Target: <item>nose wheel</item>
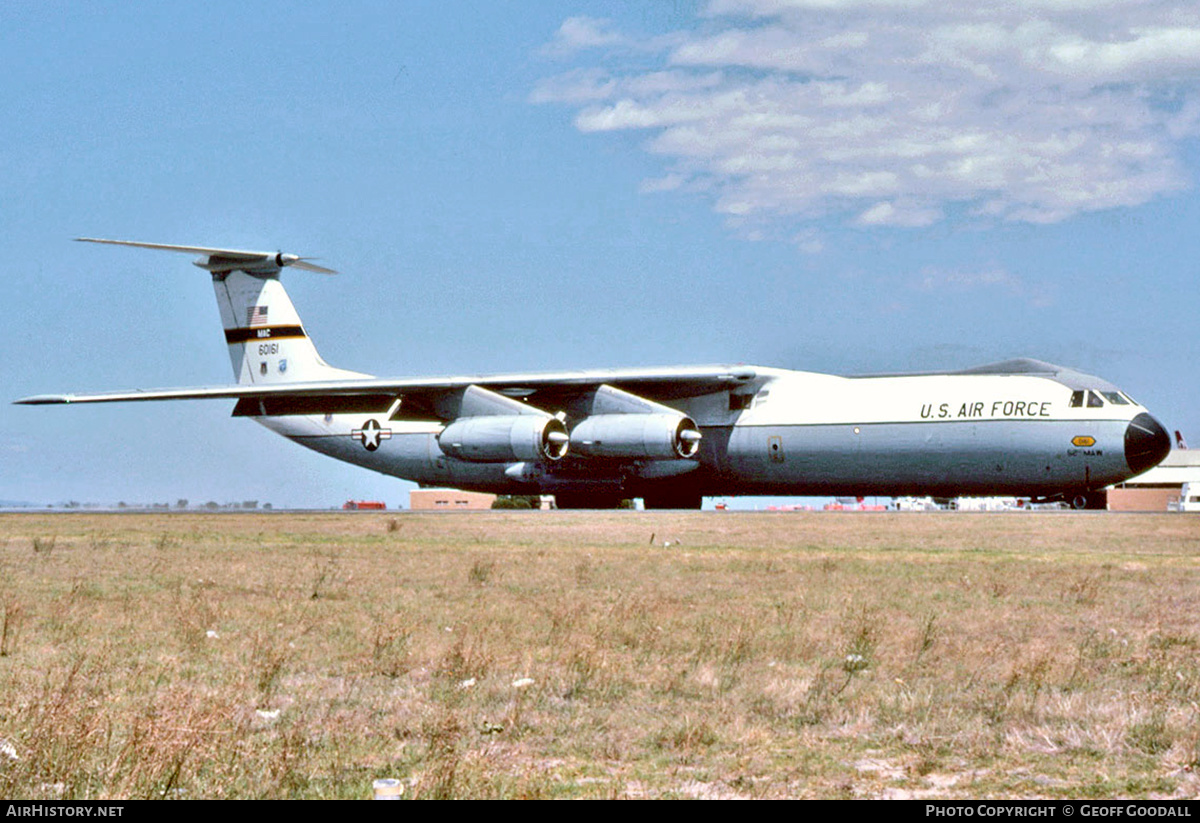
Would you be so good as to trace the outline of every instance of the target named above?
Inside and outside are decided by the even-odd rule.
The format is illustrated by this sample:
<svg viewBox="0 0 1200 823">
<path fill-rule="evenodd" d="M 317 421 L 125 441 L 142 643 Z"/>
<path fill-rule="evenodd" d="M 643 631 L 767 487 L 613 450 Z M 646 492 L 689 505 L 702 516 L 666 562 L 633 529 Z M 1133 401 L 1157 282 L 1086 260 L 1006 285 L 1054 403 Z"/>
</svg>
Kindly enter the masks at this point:
<svg viewBox="0 0 1200 823">
<path fill-rule="evenodd" d="M 1072 509 L 1077 510 L 1103 510 L 1107 509 L 1107 494 L 1103 491 L 1085 491 L 1066 496 Z"/>
</svg>

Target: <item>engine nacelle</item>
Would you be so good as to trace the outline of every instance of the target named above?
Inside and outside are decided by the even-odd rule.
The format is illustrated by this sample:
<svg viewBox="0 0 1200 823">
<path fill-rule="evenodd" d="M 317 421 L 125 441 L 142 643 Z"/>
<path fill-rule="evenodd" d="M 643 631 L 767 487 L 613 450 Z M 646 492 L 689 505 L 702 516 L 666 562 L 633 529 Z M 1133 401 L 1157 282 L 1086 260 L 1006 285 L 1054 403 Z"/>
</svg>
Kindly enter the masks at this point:
<svg viewBox="0 0 1200 823">
<path fill-rule="evenodd" d="M 465 461 L 486 463 L 547 460 L 554 461 L 566 456 L 570 439 L 563 423 L 556 418 L 532 414 L 503 416 L 478 416 L 458 418 L 446 426 L 437 438 L 442 451 L 452 457 Z"/>
<path fill-rule="evenodd" d="M 675 459 L 695 457 L 698 452 L 701 434 L 694 421 L 683 415 L 662 413 L 658 414 L 602 414 L 589 416 L 575 426 L 571 433 L 572 450 L 575 455 L 608 458 Z"/>
</svg>

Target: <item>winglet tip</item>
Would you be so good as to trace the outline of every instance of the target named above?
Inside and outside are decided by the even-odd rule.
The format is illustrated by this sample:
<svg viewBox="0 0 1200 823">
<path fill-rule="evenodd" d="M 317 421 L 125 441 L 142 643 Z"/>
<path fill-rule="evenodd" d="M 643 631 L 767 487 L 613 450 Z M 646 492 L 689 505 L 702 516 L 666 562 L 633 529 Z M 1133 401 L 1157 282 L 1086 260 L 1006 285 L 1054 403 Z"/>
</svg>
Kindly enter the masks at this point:
<svg viewBox="0 0 1200 823">
<path fill-rule="evenodd" d="M 38 405 L 67 404 L 71 402 L 71 397 L 64 395 L 35 395 L 12 401 L 14 405 Z"/>
</svg>

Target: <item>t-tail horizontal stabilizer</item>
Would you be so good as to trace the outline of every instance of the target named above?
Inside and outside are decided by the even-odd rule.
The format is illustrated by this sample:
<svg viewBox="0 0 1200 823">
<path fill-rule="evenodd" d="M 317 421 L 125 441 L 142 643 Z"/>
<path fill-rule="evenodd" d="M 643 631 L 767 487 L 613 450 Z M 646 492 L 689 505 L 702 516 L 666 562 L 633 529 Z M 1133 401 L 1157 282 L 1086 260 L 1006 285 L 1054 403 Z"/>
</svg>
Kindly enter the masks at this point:
<svg viewBox="0 0 1200 823">
<path fill-rule="evenodd" d="M 200 247 L 81 237 L 77 241 L 160 250 L 194 253 L 204 255 L 204 259 L 195 261 L 195 265 L 214 273 L 228 272 L 238 270 L 250 273 L 275 273 L 288 266 L 301 270 L 330 275 L 338 273 L 334 270 L 314 264 L 308 261 L 316 258 L 306 258 L 291 254 Z"/>
<path fill-rule="evenodd" d="M 318 354 L 280 280 L 280 273 L 286 266 L 326 274 L 336 274 L 334 270 L 313 264 L 297 255 L 291 254 L 92 238 L 82 237 L 78 241 L 145 249 L 195 253 L 202 256 L 193 263 L 210 273 L 233 370 L 239 385 L 298 383 L 317 381 L 362 379 L 370 375 L 330 367 Z"/>
</svg>

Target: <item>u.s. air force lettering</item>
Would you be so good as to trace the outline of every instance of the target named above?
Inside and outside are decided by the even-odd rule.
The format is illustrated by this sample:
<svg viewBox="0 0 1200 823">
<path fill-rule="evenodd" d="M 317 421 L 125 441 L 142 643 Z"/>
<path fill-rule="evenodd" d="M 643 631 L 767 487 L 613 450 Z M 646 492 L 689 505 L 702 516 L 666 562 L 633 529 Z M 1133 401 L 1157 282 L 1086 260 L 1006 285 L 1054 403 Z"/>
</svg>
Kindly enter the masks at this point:
<svg viewBox="0 0 1200 823">
<path fill-rule="evenodd" d="M 1050 418 L 1052 402 L 1035 400 L 996 400 L 994 401 L 975 401 L 959 403 L 922 404 L 920 414 L 921 419 L 955 419 L 1012 418 Z"/>
</svg>

